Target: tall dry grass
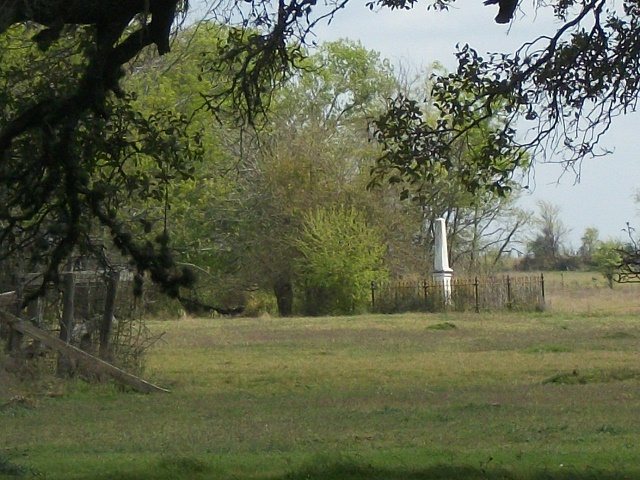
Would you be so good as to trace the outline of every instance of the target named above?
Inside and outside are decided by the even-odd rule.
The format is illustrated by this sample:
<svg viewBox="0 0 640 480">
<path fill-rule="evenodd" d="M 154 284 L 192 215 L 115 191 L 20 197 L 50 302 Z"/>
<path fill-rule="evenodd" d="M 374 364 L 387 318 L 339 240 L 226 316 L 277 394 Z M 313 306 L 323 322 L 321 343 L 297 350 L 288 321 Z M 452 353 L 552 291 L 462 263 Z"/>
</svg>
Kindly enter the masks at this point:
<svg viewBox="0 0 640 480">
<path fill-rule="evenodd" d="M 547 309 L 551 312 L 575 314 L 596 315 L 635 315 L 640 314 L 640 284 L 620 284 L 614 283 L 613 288 L 609 288 L 608 283 L 601 274 L 590 272 L 551 272 L 545 274 L 546 296 Z"/>
</svg>

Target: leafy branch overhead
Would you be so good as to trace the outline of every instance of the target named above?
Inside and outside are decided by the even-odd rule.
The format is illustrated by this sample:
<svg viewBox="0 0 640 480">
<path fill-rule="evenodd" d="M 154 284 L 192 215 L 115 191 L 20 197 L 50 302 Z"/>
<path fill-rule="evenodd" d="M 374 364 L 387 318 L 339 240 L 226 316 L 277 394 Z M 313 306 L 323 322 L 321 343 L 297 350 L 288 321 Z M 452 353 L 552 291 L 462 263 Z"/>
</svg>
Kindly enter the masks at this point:
<svg viewBox="0 0 640 480">
<path fill-rule="evenodd" d="M 553 36 L 541 36 L 524 44 L 512 54 L 488 54 L 485 58 L 467 44 L 457 51 L 458 68 L 453 74 L 433 76 L 432 102 L 437 114 L 430 122 L 423 122 L 417 104 L 399 96 L 391 102 L 388 113 L 377 122 L 377 134 L 386 152 L 374 171 L 395 181 L 402 178 L 416 183 L 421 175 L 429 175 L 427 166 L 438 163 L 447 168 L 449 150 L 484 121 L 494 118 L 485 138 L 474 148 L 485 157 L 483 177 L 469 181 L 470 190 L 486 185 L 502 194 L 512 172 L 520 166 L 521 151 L 527 150 L 534 160 L 562 162 L 568 167 L 574 166 L 584 158 L 609 153 L 600 145 L 615 116 L 636 110 L 640 84 L 640 12 L 636 2 L 626 1 L 620 7 L 602 0 L 558 1 L 550 5 L 561 25 Z M 500 17 L 511 8 L 506 0 L 500 2 Z M 497 160 L 504 155 L 515 157 L 509 166 Z M 450 2 L 436 2 L 436 8 L 447 8 Z"/>
<path fill-rule="evenodd" d="M 186 16 L 189 6 L 187 0 L 75 0 L 6 0 L 0 6 L 0 71 L 6 87 L 0 94 L 3 110 L 0 127 L 0 260 L 19 258 L 20 270 L 45 269 L 40 292 L 54 281 L 73 253 L 89 253 L 107 263 L 105 254 L 112 245 L 133 262 L 141 277 L 145 272 L 171 296 L 181 298 L 180 289 L 193 285 L 194 273 L 175 264 L 165 215 L 170 207 L 169 184 L 194 172 L 193 163 L 202 159 L 201 135 L 190 128 L 190 118 L 173 111 L 142 114 L 136 111 L 131 96 L 122 89 L 121 81 L 129 65 L 154 44 L 159 55 L 169 53 L 172 33 Z M 332 3 L 314 20 L 310 14 L 315 1 L 261 2 L 241 4 L 232 0 L 214 5 L 209 12 L 218 23 L 227 26 L 227 36 L 202 59 L 202 79 L 210 82 L 201 95 L 215 112 L 229 106 L 240 121 L 253 123 L 257 114 L 263 113 L 270 93 L 300 57 L 299 48 L 289 42 L 303 43 L 307 33 L 319 19 L 329 17 L 344 4 Z M 154 199 L 157 207 L 139 209 L 130 200 Z"/>
<path fill-rule="evenodd" d="M 177 0 L 71 2 L 43 0 L 41 1 L 4 1 L 0 11 L 0 29 L 4 34 L 0 68 L 7 83 L 2 98 L 5 113 L 0 124 L 0 194 L 4 208 L 0 212 L 0 250 L 2 260 L 21 253 L 26 260 L 20 269 L 30 269 L 39 264 L 45 268 L 41 291 L 52 281 L 57 281 L 59 271 L 73 252 L 90 252 L 99 259 L 105 259 L 100 230 L 104 230 L 115 246 L 134 261 L 140 273 L 147 271 L 174 297 L 179 286 L 192 283 L 192 274 L 184 271 L 173 271 L 165 235 L 158 235 L 156 244 L 137 237 L 126 213 L 126 199 L 133 195 L 154 197 L 173 176 L 189 174 L 184 164 L 198 155 L 197 138 L 190 139 L 184 128 L 186 121 L 170 113 L 144 116 L 132 110 L 119 82 L 124 74 L 124 66 L 149 45 L 155 44 L 160 55 L 168 52 L 171 28 L 177 16 L 188 5 Z M 153 178 L 133 166 L 144 158 L 155 159 L 161 172 Z"/>
<path fill-rule="evenodd" d="M 525 151 L 514 140 L 515 130 L 504 125 L 494 111 L 485 113 L 483 117 L 475 118 L 470 115 L 474 110 L 466 108 L 469 104 L 460 90 L 446 90 L 439 93 L 437 83 L 432 89 L 434 100 L 431 111 L 424 111 L 418 102 L 401 95 L 391 101 L 388 111 L 375 122 L 375 138 L 381 145 L 384 152 L 372 169 L 372 187 L 386 179 L 392 183 L 400 183 L 406 186 L 403 192 L 404 197 L 414 196 L 419 199 L 422 186 L 432 184 L 442 177 L 454 177 L 472 193 L 487 191 L 500 196 L 506 195 L 512 189 L 511 176 L 516 169 L 528 167 L 528 158 Z M 459 150 L 466 150 L 465 161 L 460 163 Z M 427 117 L 435 112 L 437 116 L 434 120 Z"/>
</svg>

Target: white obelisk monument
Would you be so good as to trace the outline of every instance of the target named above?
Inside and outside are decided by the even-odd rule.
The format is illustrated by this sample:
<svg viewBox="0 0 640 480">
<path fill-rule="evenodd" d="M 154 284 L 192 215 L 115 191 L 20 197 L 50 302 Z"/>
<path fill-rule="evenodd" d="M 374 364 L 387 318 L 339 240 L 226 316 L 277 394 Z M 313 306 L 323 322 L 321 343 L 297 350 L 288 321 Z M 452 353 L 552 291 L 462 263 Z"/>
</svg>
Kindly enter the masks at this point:
<svg viewBox="0 0 640 480">
<path fill-rule="evenodd" d="M 451 293 L 452 289 L 451 282 L 453 271 L 449 266 L 445 219 L 439 217 L 435 222 L 435 241 L 434 264 L 433 279 L 438 285 L 442 284 L 445 305 L 451 304 Z"/>
</svg>

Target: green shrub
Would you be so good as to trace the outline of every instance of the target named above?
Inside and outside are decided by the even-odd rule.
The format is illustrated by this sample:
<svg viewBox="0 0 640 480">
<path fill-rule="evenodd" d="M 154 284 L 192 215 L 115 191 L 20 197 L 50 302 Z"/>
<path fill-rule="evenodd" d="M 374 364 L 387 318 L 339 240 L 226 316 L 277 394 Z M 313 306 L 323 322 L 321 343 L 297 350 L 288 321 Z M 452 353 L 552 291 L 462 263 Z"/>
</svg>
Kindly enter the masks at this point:
<svg viewBox="0 0 640 480">
<path fill-rule="evenodd" d="M 267 314 L 275 317 L 278 313 L 278 308 L 275 295 L 272 293 L 258 290 L 260 291 L 253 292 L 247 295 L 247 300 L 243 315 L 250 317 L 259 317 Z"/>
<path fill-rule="evenodd" d="M 370 228 L 355 209 L 326 209 L 320 208 L 305 218 L 302 230 L 296 244 L 302 256 L 297 264 L 297 273 L 304 291 L 303 312 L 309 315 L 350 314 L 364 311 L 369 303 L 371 282 L 385 278 L 386 274 L 383 265 L 383 258 L 386 248 L 377 232 Z"/>
</svg>

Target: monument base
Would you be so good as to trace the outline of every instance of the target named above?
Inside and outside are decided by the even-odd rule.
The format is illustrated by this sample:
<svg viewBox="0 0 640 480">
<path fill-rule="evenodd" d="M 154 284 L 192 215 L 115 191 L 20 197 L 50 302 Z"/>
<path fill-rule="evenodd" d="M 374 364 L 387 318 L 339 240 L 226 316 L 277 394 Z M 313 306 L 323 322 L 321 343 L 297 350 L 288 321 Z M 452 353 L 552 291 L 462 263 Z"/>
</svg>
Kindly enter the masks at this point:
<svg viewBox="0 0 640 480">
<path fill-rule="evenodd" d="M 432 277 L 435 283 L 442 286 L 443 290 L 444 304 L 447 305 L 451 305 L 452 301 L 452 281 L 453 269 L 448 269 L 450 270 L 444 271 L 433 272 Z"/>
</svg>

